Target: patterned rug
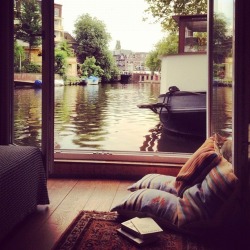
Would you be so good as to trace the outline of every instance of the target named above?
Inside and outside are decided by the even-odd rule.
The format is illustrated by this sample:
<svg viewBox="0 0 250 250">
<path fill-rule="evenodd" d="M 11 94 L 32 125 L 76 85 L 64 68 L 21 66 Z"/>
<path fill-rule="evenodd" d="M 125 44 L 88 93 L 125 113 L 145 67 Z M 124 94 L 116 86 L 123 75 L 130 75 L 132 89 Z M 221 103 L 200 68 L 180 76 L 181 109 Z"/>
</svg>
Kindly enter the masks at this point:
<svg viewBox="0 0 250 250">
<path fill-rule="evenodd" d="M 138 247 L 117 233 L 116 229 L 120 228 L 120 223 L 125 220 L 121 218 L 114 212 L 99 212 L 81 211 L 64 233 L 53 249 L 56 250 L 68 249 L 83 250 L 131 250 L 137 249 L 168 250 L 206 250 L 211 248 L 206 247 L 202 244 L 187 237 L 179 234 L 175 234 L 172 232 L 168 232 L 164 230 L 164 234 L 159 236 L 156 242 L 150 244 L 142 247 Z"/>
</svg>

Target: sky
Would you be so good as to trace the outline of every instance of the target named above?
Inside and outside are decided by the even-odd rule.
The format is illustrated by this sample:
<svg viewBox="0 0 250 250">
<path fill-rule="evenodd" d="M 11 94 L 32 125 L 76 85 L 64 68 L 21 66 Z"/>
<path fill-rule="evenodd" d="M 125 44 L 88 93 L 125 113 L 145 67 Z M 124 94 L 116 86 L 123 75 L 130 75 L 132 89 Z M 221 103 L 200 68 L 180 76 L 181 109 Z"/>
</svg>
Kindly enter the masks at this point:
<svg viewBox="0 0 250 250">
<path fill-rule="evenodd" d="M 65 32 L 66 31 L 73 35 L 74 25 L 76 19 L 81 15 L 87 13 L 105 23 L 107 32 L 111 34 L 112 40 L 109 45 L 109 47 L 112 51 L 115 47 L 116 41 L 119 40 L 121 44 L 121 48 L 134 51 L 135 52 L 148 52 L 154 49 L 154 45 L 164 37 L 160 24 L 155 24 L 152 19 L 151 22 L 142 20 L 145 15 L 143 13 L 147 7 L 147 3 L 143 0 L 55 0 L 55 3 L 62 4 L 63 27 Z"/>
</svg>

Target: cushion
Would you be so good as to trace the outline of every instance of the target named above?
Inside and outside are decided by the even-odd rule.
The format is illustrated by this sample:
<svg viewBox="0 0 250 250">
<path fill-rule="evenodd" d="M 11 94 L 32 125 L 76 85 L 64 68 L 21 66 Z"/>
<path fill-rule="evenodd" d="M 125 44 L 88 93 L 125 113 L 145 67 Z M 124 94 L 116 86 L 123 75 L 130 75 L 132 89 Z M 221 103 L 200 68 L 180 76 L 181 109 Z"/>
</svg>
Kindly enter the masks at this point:
<svg viewBox="0 0 250 250">
<path fill-rule="evenodd" d="M 160 225 L 165 224 L 170 228 L 176 228 L 177 216 L 177 202 L 178 198 L 174 195 L 164 191 L 152 189 L 140 189 L 130 193 L 125 199 L 111 209 L 111 211 L 117 211 L 121 215 L 127 218 L 139 217 L 143 217 L 148 216 L 154 218 Z"/>
<path fill-rule="evenodd" d="M 237 178 L 234 174 L 232 164 L 228 162 L 224 157 L 221 161 L 217 166 L 213 168 L 202 182 L 191 187 L 186 190 L 183 194 L 183 198 L 178 200 L 178 227 L 186 227 L 190 226 L 195 223 L 200 222 L 198 223 L 204 222 L 211 225 L 214 224 L 214 225 L 218 224 L 218 218 L 223 221 L 222 215 L 227 211 L 222 212 L 229 200 L 234 196 L 238 189 L 239 183 Z"/>
<path fill-rule="evenodd" d="M 146 175 L 135 183 L 128 187 L 128 190 L 133 191 L 140 189 L 156 189 L 164 191 L 177 195 L 177 192 L 175 187 L 175 183 L 176 177 L 166 175 L 158 174 L 148 174 Z"/>
<path fill-rule="evenodd" d="M 218 165 L 211 170 L 203 181 L 192 186 L 186 189 L 183 194 L 183 197 L 179 197 L 173 194 L 161 190 L 148 188 L 144 189 L 139 189 L 131 193 L 122 201 L 111 209 L 111 211 L 116 211 L 121 215 L 127 218 L 150 216 L 156 220 L 160 225 L 171 229 L 192 234 L 201 234 L 206 233 L 206 230 L 211 229 L 213 230 L 222 226 L 225 221 L 229 221 L 233 216 L 232 208 L 234 209 L 239 204 L 237 195 L 237 191 L 239 186 L 239 182 L 237 178 L 234 174 L 232 164 L 222 157 L 222 158 Z"/>
<path fill-rule="evenodd" d="M 216 153 L 214 147 L 214 137 L 209 137 L 200 147 L 188 160 L 183 166 L 178 174 L 176 178 L 176 184 L 175 184 L 178 195 L 178 196 L 182 197 L 184 191 L 188 188 L 202 181 L 213 167 L 214 167 L 219 163 L 221 159 L 221 155 Z"/>
</svg>

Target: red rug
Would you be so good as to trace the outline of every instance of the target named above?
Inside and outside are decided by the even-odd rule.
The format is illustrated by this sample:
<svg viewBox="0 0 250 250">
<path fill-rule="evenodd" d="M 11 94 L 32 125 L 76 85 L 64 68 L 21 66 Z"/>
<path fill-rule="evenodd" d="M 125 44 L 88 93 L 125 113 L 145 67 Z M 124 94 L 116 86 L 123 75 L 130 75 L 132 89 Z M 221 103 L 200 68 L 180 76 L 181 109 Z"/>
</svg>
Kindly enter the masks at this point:
<svg viewBox="0 0 250 250">
<path fill-rule="evenodd" d="M 118 234 L 116 229 L 120 227 L 120 223 L 125 220 L 121 218 L 114 212 L 99 212 L 81 211 L 71 224 L 63 234 L 53 249 L 56 250 L 68 249 L 83 250 L 126 250 L 143 249 L 162 250 L 160 249 L 169 250 L 203 250 L 212 249 L 186 236 L 185 236 L 171 232 L 164 231 L 164 234 L 160 235 L 157 241 L 146 246 L 140 247 L 140 248 Z"/>
</svg>

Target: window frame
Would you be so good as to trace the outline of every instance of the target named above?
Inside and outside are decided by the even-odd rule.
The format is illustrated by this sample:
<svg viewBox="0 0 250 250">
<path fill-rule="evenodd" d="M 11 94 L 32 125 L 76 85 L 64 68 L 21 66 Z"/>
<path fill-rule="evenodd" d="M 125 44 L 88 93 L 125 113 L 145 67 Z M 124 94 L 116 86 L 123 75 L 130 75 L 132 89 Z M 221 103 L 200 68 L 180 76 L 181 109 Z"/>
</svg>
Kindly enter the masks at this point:
<svg viewBox="0 0 250 250">
<path fill-rule="evenodd" d="M 249 77 L 247 67 L 250 56 L 246 57 L 247 52 L 249 56 L 249 48 L 245 45 L 249 43 L 249 35 L 245 32 L 243 23 L 244 24 L 248 21 L 246 11 L 249 10 L 249 3 L 246 1 L 235 1 L 235 21 L 236 25 L 235 27 L 237 38 L 235 41 L 235 61 L 234 108 L 233 132 L 234 142 L 233 154 L 235 155 L 234 160 L 234 165 L 237 173 L 243 178 L 248 178 L 247 165 L 248 160 L 247 155 L 243 153 L 248 151 L 248 127 L 250 118 L 242 113 L 241 110 L 244 109 L 249 113 L 249 99 L 249 87 L 246 87 L 249 81 Z M 1 80 L 0 87 L 0 101 L 5 104 L 0 106 L 0 118 L 6 122 L 0 124 L 1 131 L 5 131 L 5 133 L 0 133 L 0 144 L 4 145 L 13 143 L 13 113 L 12 109 L 13 99 L 13 70 L 13 50 L 12 45 L 14 31 L 12 27 L 13 23 L 13 1 L 6 1 L 2 3 L 0 19 L 2 26 L 6 31 L 4 38 L 0 40 L 0 52 L 6 63 L 1 65 L 1 70 L 0 79 Z M 47 112 L 54 100 L 52 93 L 55 90 L 51 89 L 48 95 L 44 93 L 45 102 L 48 102 L 47 107 L 44 108 L 43 112 L 43 116 L 46 122 L 43 122 L 43 152 L 46 164 L 50 169 L 53 168 L 54 158 L 53 136 L 51 134 L 54 116 L 50 113 L 49 117 Z M 47 42 L 47 29 L 50 30 L 53 38 L 54 30 L 47 21 L 47 25 L 43 29 L 43 36 L 44 48 L 53 48 L 53 41 Z M 48 10 L 44 13 L 50 13 L 51 24 L 55 23 L 53 19 L 54 3 L 48 0 L 42 0 L 42 8 Z M 183 158 L 176 154 L 176 158 L 185 161 L 188 157 L 188 155 L 183 155 Z M 213 1 L 209 0 L 209 5 L 211 9 Z M 207 134 L 210 135 L 209 122 L 208 127 Z M 47 78 L 53 79 L 53 74 Z M 168 156 L 166 156 L 165 160 L 166 166 Z M 53 54 L 52 49 L 49 53 Z M 149 159 L 151 157 L 144 157 Z M 239 167 L 244 165 L 246 167 Z"/>
<path fill-rule="evenodd" d="M 113 164 L 113 162 L 121 161 L 125 163 L 131 163 L 131 162 L 135 165 L 139 165 L 142 163 L 147 163 L 152 164 L 156 166 L 158 165 L 165 164 L 166 168 L 173 165 L 181 167 L 187 160 L 191 155 L 188 153 L 170 153 L 148 152 L 144 152 L 104 151 L 69 150 L 58 150 L 54 149 L 54 153 L 53 158 L 55 162 L 59 162 L 63 161 L 67 162 L 72 161 L 92 161 L 105 162 L 105 164 Z M 45 138 L 50 138 L 50 142 L 46 141 L 46 139 L 41 141 L 45 144 L 44 149 L 49 149 L 51 145 L 54 145 L 54 139 L 52 139 L 52 135 L 49 131 L 52 126 L 51 122 L 46 122 L 43 127 Z M 53 106 L 45 102 L 44 113 L 47 113 L 47 117 L 52 115 L 52 111 L 48 112 L 48 108 Z M 48 162 L 49 169 L 49 173 L 53 175 L 55 171 L 51 162 L 46 158 Z M 53 27 L 46 23 L 48 22 L 49 18 L 45 18 L 42 20 L 44 21 L 47 29 L 49 29 Z M 50 99 L 54 98 L 54 94 L 49 93 L 46 88 L 45 95 L 50 94 L 49 100 Z M 50 70 L 47 66 L 43 73 L 46 75 Z M 49 43 L 43 44 L 44 50 L 47 51 L 46 47 Z M 50 152 L 50 159 L 52 159 L 52 155 Z M 46 137 L 50 133 L 51 137 Z M 52 118 L 46 119 L 52 121 Z M 48 2 L 45 0 L 41 1 L 44 2 Z M 47 155 L 49 153 L 43 152 Z M 48 10 L 48 7 L 44 8 Z M 50 32 L 52 35 L 52 30 Z M 49 7 L 52 9 L 52 6 Z"/>
</svg>

